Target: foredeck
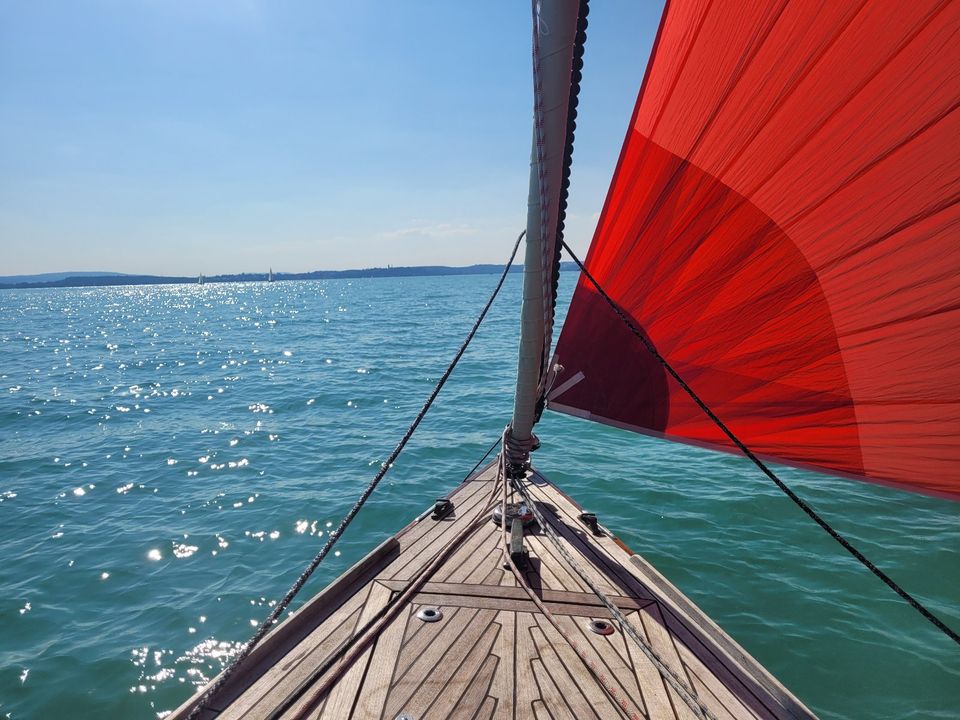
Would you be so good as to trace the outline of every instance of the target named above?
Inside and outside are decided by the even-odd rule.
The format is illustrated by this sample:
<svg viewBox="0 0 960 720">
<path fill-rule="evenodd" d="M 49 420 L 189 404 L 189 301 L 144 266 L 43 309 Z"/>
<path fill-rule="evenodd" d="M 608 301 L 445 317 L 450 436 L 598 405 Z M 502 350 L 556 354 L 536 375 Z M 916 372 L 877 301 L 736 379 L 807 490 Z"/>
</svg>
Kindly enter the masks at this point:
<svg viewBox="0 0 960 720">
<path fill-rule="evenodd" d="M 455 510 L 439 520 L 427 513 L 387 541 L 273 631 L 238 670 L 201 717 L 225 720 L 280 718 L 411 718 L 529 719 L 696 718 L 637 644 L 618 629 L 611 635 L 594 634 L 588 627 L 591 620 L 611 620 L 608 611 L 538 528 L 524 536 L 530 559 L 523 576 L 549 613 L 548 617 L 504 565 L 501 528 L 484 518 L 497 498 L 495 465 L 477 474 L 450 495 Z M 572 556 L 714 718 L 808 718 L 814 715 L 649 565 L 604 529 L 595 535 L 578 519 L 582 509 L 536 473 L 527 481 L 529 492 Z M 442 619 L 427 623 L 416 616 L 423 607 L 439 608 Z M 189 714 L 192 700 L 172 715 L 179 720 Z"/>
</svg>

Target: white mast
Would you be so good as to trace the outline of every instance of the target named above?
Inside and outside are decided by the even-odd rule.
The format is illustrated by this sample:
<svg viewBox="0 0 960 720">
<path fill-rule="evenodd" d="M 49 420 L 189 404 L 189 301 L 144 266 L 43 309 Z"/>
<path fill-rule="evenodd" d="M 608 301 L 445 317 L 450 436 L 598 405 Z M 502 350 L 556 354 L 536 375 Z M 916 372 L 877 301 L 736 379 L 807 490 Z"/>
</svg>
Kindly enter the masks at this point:
<svg viewBox="0 0 960 720">
<path fill-rule="evenodd" d="M 552 274 L 567 130 L 572 61 L 578 21 L 579 0 L 534 0 L 534 77 L 535 111 L 529 187 L 521 329 L 516 394 L 507 451 L 511 465 L 518 466 L 526 463 L 533 440 L 532 432 L 541 385 L 544 351 L 552 340 L 546 329 L 552 312 Z"/>
</svg>

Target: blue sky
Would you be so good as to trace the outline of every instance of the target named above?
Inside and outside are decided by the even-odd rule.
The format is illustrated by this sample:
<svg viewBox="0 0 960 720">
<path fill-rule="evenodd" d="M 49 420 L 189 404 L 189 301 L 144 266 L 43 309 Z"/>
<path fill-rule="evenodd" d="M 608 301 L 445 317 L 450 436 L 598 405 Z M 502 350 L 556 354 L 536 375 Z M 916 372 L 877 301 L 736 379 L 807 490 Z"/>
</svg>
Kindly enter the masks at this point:
<svg viewBox="0 0 960 720">
<path fill-rule="evenodd" d="M 526 2 L 328 2 L 289 0 L 79 0 L 75 2 L 13 2 L 0 5 L 0 275 L 75 270 L 192 275 L 264 270 L 289 271 L 396 265 L 502 262 L 524 222 L 531 128 L 530 13 Z M 611 1 L 592 3 L 567 235 L 580 250 L 587 246 L 612 173 L 659 19 L 662 3 Z"/>
</svg>

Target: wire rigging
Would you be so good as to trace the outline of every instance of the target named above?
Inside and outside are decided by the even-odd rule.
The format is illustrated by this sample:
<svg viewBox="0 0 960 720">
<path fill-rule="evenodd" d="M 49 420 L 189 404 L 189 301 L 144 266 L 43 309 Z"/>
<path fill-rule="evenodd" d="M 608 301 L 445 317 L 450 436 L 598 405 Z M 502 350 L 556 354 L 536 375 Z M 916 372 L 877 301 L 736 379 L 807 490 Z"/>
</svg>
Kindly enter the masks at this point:
<svg viewBox="0 0 960 720">
<path fill-rule="evenodd" d="M 197 720 L 212 699 L 271 629 L 330 551 L 392 466 L 417 429 L 473 339 L 504 283 L 525 233 L 525 230 L 518 235 L 508 260 L 493 291 L 463 342 L 421 409 L 397 445 L 371 481 L 360 495 L 354 505 L 335 529 L 330 532 L 324 545 L 297 579 L 233 660 L 199 698 L 188 716 L 188 720 Z"/>
<path fill-rule="evenodd" d="M 717 720 L 716 716 L 700 701 L 694 689 L 676 674 L 659 654 L 639 633 L 620 610 L 577 562 L 564 546 L 552 524 L 548 522 L 529 493 L 523 479 L 516 479 L 512 485 L 532 513 L 537 524 L 550 540 L 566 563 L 590 589 L 606 608 L 626 636 L 630 637 L 649 660 L 666 683 L 670 685 L 695 715 L 702 720 Z M 507 536 L 507 523 L 503 521 L 501 547 L 504 556 L 519 585 L 527 592 L 530 598 L 583 662 L 604 689 L 628 717 L 634 720 L 635 716 L 630 711 L 619 691 L 611 684 L 574 637 L 565 629 L 529 584 L 510 554 Z M 501 517 L 507 518 L 507 452 L 501 452 L 497 476 L 503 480 L 503 488 Z M 505 447 L 509 428 L 504 431 L 503 442 Z"/>
<path fill-rule="evenodd" d="M 561 240 L 561 244 L 588 280 L 633 334 L 638 338 L 645 348 L 698 406 L 745 456 L 749 459 L 791 499 L 805 513 L 855 558 L 938 629 L 955 642 L 960 645 L 960 635 L 950 627 L 867 558 L 802 499 L 738 438 L 695 392 L 617 305 L 587 269 L 565 241 Z"/>
</svg>

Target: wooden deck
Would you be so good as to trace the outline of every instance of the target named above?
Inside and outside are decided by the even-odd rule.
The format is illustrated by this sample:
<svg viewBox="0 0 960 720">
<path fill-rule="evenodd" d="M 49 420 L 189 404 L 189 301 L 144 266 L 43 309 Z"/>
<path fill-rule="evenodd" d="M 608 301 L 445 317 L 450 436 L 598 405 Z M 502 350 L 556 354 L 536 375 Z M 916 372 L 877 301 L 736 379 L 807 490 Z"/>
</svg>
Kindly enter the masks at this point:
<svg viewBox="0 0 960 720">
<path fill-rule="evenodd" d="M 621 718 L 696 718 L 633 640 L 618 630 L 606 636 L 589 631 L 590 620 L 610 620 L 608 610 L 560 556 L 551 541 L 536 528 L 524 538 L 531 559 L 523 576 L 553 617 L 551 621 L 504 565 L 501 530 L 486 517 L 497 500 L 495 465 L 477 474 L 450 495 L 456 509 L 438 521 L 428 512 L 370 554 L 271 633 L 238 670 L 201 717 L 223 720 L 281 718 L 356 718 L 570 720 Z M 583 510 L 536 473 L 528 481 L 529 491 L 572 555 L 715 718 L 811 718 L 811 713 L 655 570 L 605 530 L 597 537 L 577 518 Z M 416 615 L 424 607 L 440 608 L 442 620 L 426 623 Z M 192 699 L 171 716 L 179 720 L 190 714 Z M 572 637 L 585 659 L 570 646 Z"/>
</svg>

